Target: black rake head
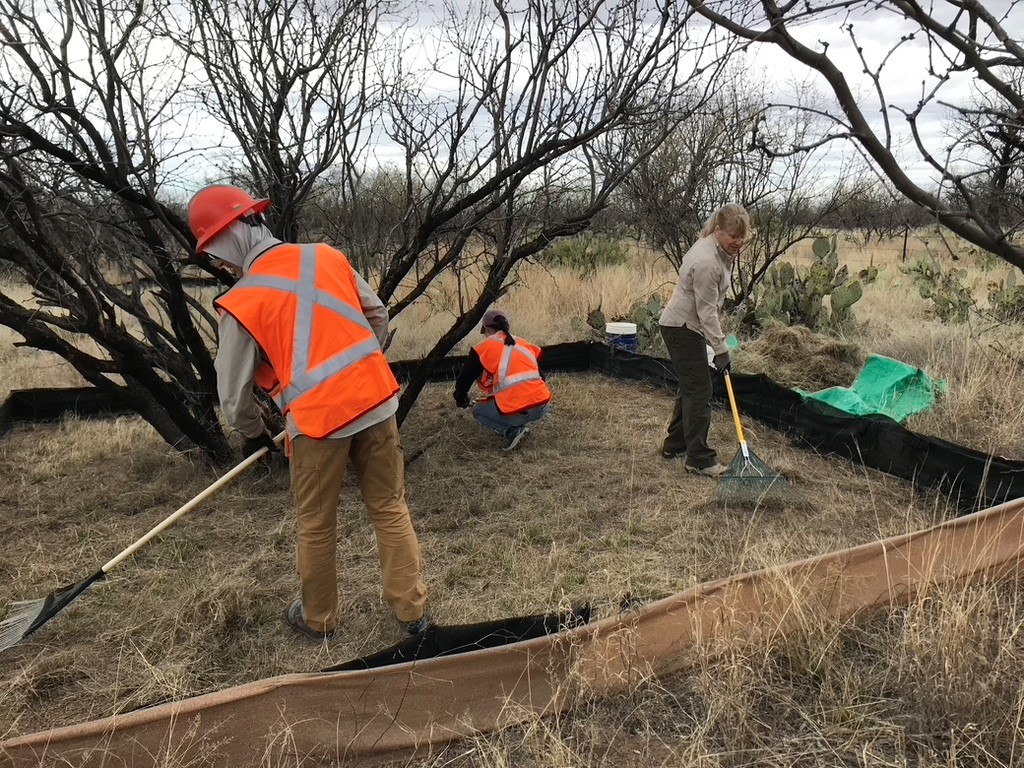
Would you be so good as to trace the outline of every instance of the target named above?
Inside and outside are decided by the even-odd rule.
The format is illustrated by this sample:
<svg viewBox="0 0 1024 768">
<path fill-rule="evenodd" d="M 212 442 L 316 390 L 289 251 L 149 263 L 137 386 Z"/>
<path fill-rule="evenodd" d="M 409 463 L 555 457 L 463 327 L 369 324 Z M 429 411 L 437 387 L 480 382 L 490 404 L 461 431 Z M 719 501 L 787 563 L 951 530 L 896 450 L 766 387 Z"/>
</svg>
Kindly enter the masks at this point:
<svg viewBox="0 0 1024 768">
<path fill-rule="evenodd" d="M 21 601 L 11 604 L 6 617 L 0 624 L 0 652 L 9 649 L 36 631 L 58 614 L 91 585 L 105 578 L 104 571 L 100 570 L 87 578 L 61 588 L 41 599 Z"/>
</svg>

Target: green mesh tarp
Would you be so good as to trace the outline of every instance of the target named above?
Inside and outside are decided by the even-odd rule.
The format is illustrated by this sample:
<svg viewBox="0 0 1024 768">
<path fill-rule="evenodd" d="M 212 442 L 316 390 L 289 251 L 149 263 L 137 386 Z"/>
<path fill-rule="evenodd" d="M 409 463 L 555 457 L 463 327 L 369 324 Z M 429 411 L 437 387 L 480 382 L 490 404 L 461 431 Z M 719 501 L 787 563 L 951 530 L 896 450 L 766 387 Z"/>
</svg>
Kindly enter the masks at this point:
<svg viewBox="0 0 1024 768">
<path fill-rule="evenodd" d="M 910 416 L 929 410 L 934 404 L 937 396 L 947 390 L 946 381 L 935 381 L 920 369 L 890 358 L 871 354 L 851 387 L 834 387 L 811 393 L 798 390 L 804 397 L 819 400 L 850 414 L 858 416 L 881 414 L 903 424 Z"/>
</svg>

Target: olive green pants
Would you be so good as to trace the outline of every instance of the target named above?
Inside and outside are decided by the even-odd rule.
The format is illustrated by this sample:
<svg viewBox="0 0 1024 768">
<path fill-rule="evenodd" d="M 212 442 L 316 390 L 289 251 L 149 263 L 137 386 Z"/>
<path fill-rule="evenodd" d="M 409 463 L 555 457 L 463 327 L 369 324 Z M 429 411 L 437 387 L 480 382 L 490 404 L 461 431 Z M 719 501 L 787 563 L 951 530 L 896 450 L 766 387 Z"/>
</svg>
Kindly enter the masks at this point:
<svg viewBox="0 0 1024 768">
<path fill-rule="evenodd" d="M 711 403 L 713 391 L 710 369 L 708 364 L 705 339 L 698 333 L 685 327 L 659 326 L 678 380 L 678 390 L 662 451 L 671 454 L 686 454 L 686 462 L 697 468 L 707 468 L 717 463 L 717 453 L 709 445 L 709 434 L 712 414 Z"/>
<path fill-rule="evenodd" d="M 306 623 L 315 631 L 333 631 L 338 621 L 337 544 L 337 513 L 347 462 L 351 458 L 362 496 L 375 531 L 384 596 L 400 621 L 415 621 L 423 616 L 427 602 L 427 588 L 422 579 L 422 562 L 419 544 L 405 499 L 404 458 L 396 420 L 394 416 L 347 438 L 315 440 L 301 435 L 293 440 L 290 460 L 292 489 L 298 516 L 297 564 L 302 586 L 303 613 Z"/>
</svg>

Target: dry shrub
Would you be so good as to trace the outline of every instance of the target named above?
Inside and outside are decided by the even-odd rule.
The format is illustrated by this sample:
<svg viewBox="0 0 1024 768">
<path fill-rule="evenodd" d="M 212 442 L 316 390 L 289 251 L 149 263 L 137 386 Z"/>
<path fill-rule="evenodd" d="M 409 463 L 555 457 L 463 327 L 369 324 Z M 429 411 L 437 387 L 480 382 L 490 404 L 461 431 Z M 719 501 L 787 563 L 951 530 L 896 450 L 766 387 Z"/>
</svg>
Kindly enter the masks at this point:
<svg viewBox="0 0 1024 768">
<path fill-rule="evenodd" d="M 756 339 L 742 345 L 735 355 L 736 368 L 746 373 L 763 373 L 782 385 L 813 391 L 833 386 L 848 386 L 854 381 L 866 358 L 858 345 L 847 341 L 817 334 L 803 326 L 785 326 L 781 324 L 772 324 Z"/>
</svg>

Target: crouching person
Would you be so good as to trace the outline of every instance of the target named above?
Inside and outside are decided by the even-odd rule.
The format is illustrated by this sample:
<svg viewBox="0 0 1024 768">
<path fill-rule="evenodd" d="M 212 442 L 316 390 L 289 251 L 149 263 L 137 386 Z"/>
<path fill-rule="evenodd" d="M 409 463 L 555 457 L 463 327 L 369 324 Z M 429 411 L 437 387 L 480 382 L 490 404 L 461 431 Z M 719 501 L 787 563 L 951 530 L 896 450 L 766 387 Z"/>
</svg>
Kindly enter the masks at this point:
<svg viewBox="0 0 1024 768">
<path fill-rule="evenodd" d="M 456 382 L 454 398 L 458 407 L 470 407 L 469 392 L 475 381 L 484 395 L 473 406 L 473 415 L 481 425 L 498 433 L 505 441 L 504 450 L 514 450 L 529 430 L 529 424 L 545 417 L 550 412 L 552 395 L 544 380 L 539 365 L 541 348 L 511 334 L 508 317 L 503 311 L 491 310 L 484 315 L 481 332 L 486 338 L 474 347 Z"/>
<path fill-rule="evenodd" d="M 246 452 L 273 445 L 252 390 L 256 382 L 272 395 L 284 414 L 289 447 L 291 482 L 298 520 L 297 562 L 302 596 L 288 607 L 284 618 L 297 631 L 318 642 L 331 638 L 339 626 L 337 572 L 337 509 L 347 464 L 351 459 L 375 532 L 385 598 L 409 635 L 427 628 L 427 589 L 423 581 L 421 553 L 405 498 L 403 455 L 396 420 L 398 385 L 380 348 L 388 332 L 388 313 L 379 298 L 339 251 L 325 244 L 290 244 L 274 238 L 261 217 L 270 204 L 230 185 L 208 185 L 189 202 L 190 223 L 198 248 L 241 279 L 214 302 L 220 312 L 216 368 L 220 403 L 226 420 L 246 437 Z"/>
</svg>

